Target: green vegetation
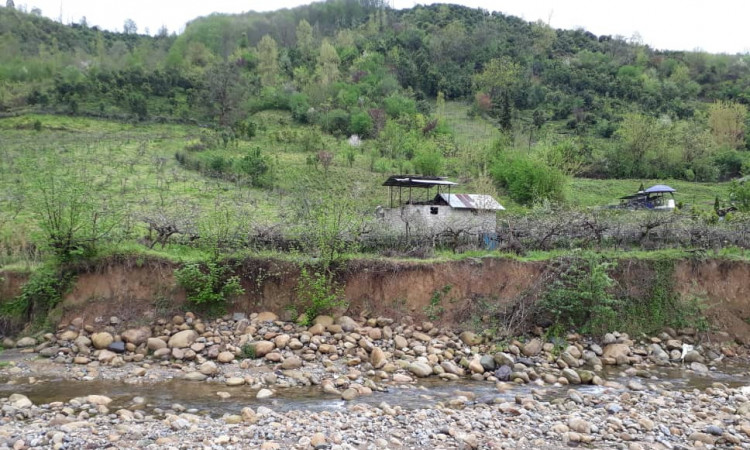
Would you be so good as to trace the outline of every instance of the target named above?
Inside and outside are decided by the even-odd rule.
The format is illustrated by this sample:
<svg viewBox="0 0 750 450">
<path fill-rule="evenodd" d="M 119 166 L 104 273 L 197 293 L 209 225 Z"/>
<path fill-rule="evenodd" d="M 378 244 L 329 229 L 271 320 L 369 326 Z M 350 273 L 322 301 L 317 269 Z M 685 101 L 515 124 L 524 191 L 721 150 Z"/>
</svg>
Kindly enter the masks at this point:
<svg viewBox="0 0 750 450">
<path fill-rule="evenodd" d="M 454 5 L 433 5 L 395 11 L 379 0 L 331 0 L 287 10 L 196 18 L 180 35 L 141 36 L 132 22 L 125 33 L 102 32 L 83 23 L 64 26 L 32 12 L 0 6 L 0 134 L 0 266 L 36 270 L 33 279 L 62 280 L 40 297 L 25 294 L 2 307 L 39 317 L 54 307 L 74 266 L 116 254 L 158 256 L 184 265 L 177 275 L 194 304 L 219 309 L 242 290 L 223 261 L 248 255 L 272 255 L 298 262 L 303 272 L 297 296 L 308 317 L 344 302 L 334 274 L 358 252 L 462 258 L 488 254 L 457 238 L 397 242 L 379 238 L 373 211 L 390 200 L 380 183 L 390 174 L 447 175 L 463 184 L 455 191 L 495 195 L 507 209 L 498 216 L 499 249 L 525 259 L 557 257 L 578 248 L 649 259 L 645 250 L 708 249 L 731 258 L 747 258 L 750 184 L 735 180 L 750 171 L 747 104 L 750 56 L 661 51 L 617 37 L 597 36 L 583 30 L 554 30 L 543 24 Z M 598 210 L 645 185 L 667 183 L 678 189 L 679 212 L 659 214 Z M 609 291 L 607 264 L 601 261 L 569 273 L 572 286 L 589 279 L 587 303 Z M 595 330 L 623 305 L 600 300 L 586 326 Z"/>
<path fill-rule="evenodd" d="M 199 308 L 215 314 L 225 312 L 227 302 L 245 292 L 240 283 L 239 277 L 230 275 L 232 269 L 225 264 L 216 261 L 210 261 L 205 264 L 205 269 L 197 264 L 189 264 L 175 271 L 175 277 L 179 285 L 186 290 L 187 300 Z"/>
<path fill-rule="evenodd" d="M 328 271 L 310 269 L 302 267 L 300 273 L 298 284 L 296 290 L 296 300 L 295 308 L 297 312 L 302 311 L 299 319 L 302 325 L 310 325 L 316 316 L 323 314 L 329 313 L 336 309 L 341 308 L 345 309 L 348 305 L 343 294 L 343 288 L 333 279 L 333 275 Z"/>
<path fill-rule="evenodd" d="M 245 344 L 241 347 L 241 351 L 240 356 L 245 359 L 256 359 L 257 357 L 256 350 L 254 345 L 250 343 L 246 344 Z"/>
<path fill-rule="evenodd" d="M 578 258 L 564 258 L 558 261 L 562 268 L 559 274 L 547 290 L 538 306 L 543 314 L 548 314 L 552 317 L 554 325 L 549 332 L 558 336 L 570 329 L 598 335 L 617 330 L 627 332 L 633 335 L 650 335 L 658 332 L 667 326 L 678 328 L 691 327 L 703 331 L 708 330 L 708 323 L 703 313 L 704 304 L 699 295 L 694 295 L 687 300 L 681 300 L 674 286 L 674 269 L 675 259 L 662 257 L 647 262 L 649 277 L 642 281 L 646 291 L 644 296 L 633 297 L 619 288 L 612 275 L 616 263 L 608 260 L 597 254 L 585 254 Z"/>
</svg>

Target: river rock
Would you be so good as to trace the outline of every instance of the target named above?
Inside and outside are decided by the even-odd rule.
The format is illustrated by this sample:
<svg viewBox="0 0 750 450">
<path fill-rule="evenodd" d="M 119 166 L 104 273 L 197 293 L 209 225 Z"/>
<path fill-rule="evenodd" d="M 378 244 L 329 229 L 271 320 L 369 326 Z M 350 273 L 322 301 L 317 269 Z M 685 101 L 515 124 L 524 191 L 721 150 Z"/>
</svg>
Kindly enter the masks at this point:
<svg viewBox="0 0 750 450">
<path fill-rule="evenodd" d="M 684 360 L 683 358 L 684 363 L 704 363 L 705 361 L 704 357 L 697 351 L 695 350 L 691 350 L 685 353 Z"/>
<path fill-rule="evenodd" d="M 99 362 L 104 363 L 110 363 L 116 356 L 117 358 L 117 354 L 111 351 L 104 349 L 105 350 L 100 350 L 97 358 Z"/>
<path fill-rule="evenodd" d="M 562 376 L 566 379 L 567 379 L 570 384 L 581 384 L 581 378 L 577 372 L 572 369 L 568 368 L 562 370 Z"/>
<path fill-rule="evenodd" d="M 256 357 L 262 357 L 274 350 L 275 346 L 274 342 L 269 341 L 261 340 L 263 341 L 258 341 L 251 344 L 254 348 Z"/>
<path fill-rule="evenodd" d="M 342 399 L 345 400 L 349 401 L 353 400 L 358 397 L 358 392 L 357 390 L 352 388 L 348 388 L 343 391 L 341 395 Z"/>
<path fill-rule="evenodd" d="M 529 357 L 538 355 L 542 349 L 542 343 L 540 339 L 534 338 L 523 346 L 522 352 L 524 355 Z"/>
<path fill-rule="evenodd" d="M 219 371 L 218 366 L 212 361 L 207 361 L 199 366 L 198 371 L 203 374 L 208 376 L 212 376 L 217 374 Z"/>
<path fill-rule="evenodd" d="M 704 374 L 708 373 L 709 369 L 706 365 L 699 362 L 692 362 L 690 365 L 690 369 L 696 372 L 697 373 Z"/>
<path fill-rule="evenodd" d="M 263 388 L 265 389 L 261 389 L 256 395 L 256 399 L 264 399 L 272 397 L 274 394 L 273 390 Z"/>
<path fill-rule="evenodd" d="M 492 371 L 495 369 L 496 365 L 493 356 L 489 355 L 483 355 L 480 359 L 480 363 L 485 370 L 488 371 Z"/>
<path fill-rule="evenodd" d="M 622 365 L 630 363 L 628 357 L 630 353 L 630 348 L 627 344 L 619 343 L 613 343 L 605 346 L 603 350 L 602 357 L 605 358 L 610 358 L 617 362 L 615 364 Z"/>
<path fill-rule="evenodd" d="M 22 409 L 27 408 L 33 406 L 33 403 L 26 396 L 22 394 L 15 393 L 11 394 L 8 400 L 14 408 Z"/>
<path fill-rule="evenodd" d="M 94 348 L 99 349 L 104 349 L 111 344 L 114 340 L 113 336 L 107 332 L 99 332 L 91 335 L 91 340 Z"/>
<path fill-rule="evenodd" d="M 459 335 L 459 339 L 467 346 L 472 346 L 481 344 L 482 338 L 476 334 L 470 331 L 464 331 Z"/>
<path fill-rule="evenodd" d="M 359 325 L 350 317 L 346 316 L 342 316 L 336 319 L 335 323 L 342 327 L 343 331 L 350 332 L 355 330 Z"/>
<path fill-rule="evenodd" d="M 398 349 L 408 348 L 408 343 L 407 339 L 399 335 L 397 335 L 393 337 L 394 342 L 394 346 Z"/>
<path fill-rule="evenodd" d="M 126 347 L 125 342 L 121 341 L 114 341 L 107 346 L 107 350 L 111 351 L 115 353 L 121 354 L 125 352 L 127 348 L 127 346 L 133 346 L 133 344 L 128 343 Z M 136 350 L 133 348 L 131 348 L 131 350 Z"/>
<path fill-rule="evenodd" d="M 315 324 L 310 327 L 309 327 L 308 331 L 311 335 L 315 336 L 318 335 L 322 335 L 325 331 L 325 326 L 321 324 Z"/>
<path fill-rule="evenodd" d="M 227 351 L 223 351 L 225 352 L 220 352 L 217 357 L 217 360 L 221 363 L 228 363 L 232 362 L 235 358 L 235 357 L 234 353 Z"/>
<path fill-rule="evenodd" d="M 510 376 L 512 372 L 511 366 L 507 365 L 502 365 L 495 370 L 494 375 L 499 381 L 506 381 L 510 380 Z"/>
<path fill-rule="evenodd" d="M 207 375 L 197 371 L 187 373 L 182 378 L 188 381 L 202 381 L 206 380 L 207 376 Z"/>
<path fill-rule="evenodd" d="M 497 352 L 493 357 L 497 368 L 498 367 L 503 365 L 512 366 L 515 364 L 515 360 L 513 356 L 509 354 L 502 352 Z"/>
<path fill-rule="evenodd" d="M 325 330 L 325 327 L 329 326 L 334 324 L 334 320 L 333 317 L 326 315 L 319 315 L 312 321 L 313 325 L 321 325 Z"/>
<path fill-rule="evenodd" d="M 412 378 L 407 375 L 403 374 L 394 374 L 392 380 L 396 383 L 409 383 L 415 380 L 412 379 Z"/>
<path fill-rule="evenodd" d="M 323 433 L 318 432 L 313 434 L 310 438 L 310 445 L 314 448 L 320 448 L 325 447 L 327 442 L 325 437 Z"/>
<path fill-rule="evenodd" d="M 373 347 L 370 357 L 370 361 L 374 369 L 379 369 L 386 365 L 387 360 L 386 356 L 382 349 L 378 347 Z"/>
<path fill-rule="evenodd" d="M 71 330 L 67 330 L 59 334 L 58 339 L 60 341 L 66 341 L 64 342 L 76 340 L 74 339 L 78 337 L 79 334 L 78 331 Z"/>
<path fill-rule="evenodd" d="M 481 361 L 479 357 L 472 359 L 469 363 L 468 367 L 471 372 L 474 373 L 483 374 L 485 371 L 485 369 L 481 363 Z"/>
<path fill-rule="evenodd" d="M 418 377 L 426 377 L 430 376 L 433 372 L 432 368 L 429 364 L 419 361 L 415 361 L 408 365 L 407 370 Z"/>
<path fill-rule="evenodd" d="M 464 369 L 458 366 L 454 361 L 450 360 L 445 360 L 441 363 L 441 367 L 445 370 L 446 373 L 452 374 L 458 376 L 464 376 Z"/>
<path fill-rule="evenodd" d="M 230 377 L 226 379 L 225 384 L 228 386 L 240 386 L 245 384 L 245 379 L 241 377 Z"/>
<path fill-rule="evenodd" d="M 265 311 L 265 312 L 258 313 L 256 320 L 259 322 L 273 322 L 278 320 L 278 316 L 274 313 L 269 311 Z"/>
<path fill-rule="evenodd" d="M 137 346 L 141 344 L 146 342 L 149 337 L 151 337 L 151 331 L 150 327 L 143 326 L 139 328 L 129 329 L 120 334 L 122 338 L 125 342 L 131 343 Z"/>
<path fill-rule="evenodd" d="M 274 340 L 275 348 L 282 350 L 288 345 L 291 340 L 291 336 L 288 334 L 282 334 L 280 335 L 275 337 Z"/>
<path fill-rule="evenodd" d="M 302 365 L 302 359 L 298 356 L 294 355 L 284 359 L 281 363 L 281 368 L 285 370 L 292 370 L 299 369 Z"/>
<path fill-rule="evenodd" d="M 194 330 L 183 330 L 171 336 L 168 342 L 168 346 L 171 348 L 185 348 L 190 346 L 197 339 L 198 335 Z"/>
<path fill-rule="evenodd" d="M 591 426 L 589 422 L 581 418 L 577 417 L 571 417 L 568 421 L 568 427 L 573 431 L 584 434 L 590 434 L 591 430 Z"/>
<path fill-rule="evenodd" d="M 37 345 L 37 340 L 31 337 L 23 337 L 16 342 L 16 347 L 23 348 L 28 347 L 32 347 Z"/>
<path fill-rule="evenodd" d="M 241 411 L 241 416 L 244 422 L 252 424 L 256 423 L 259 420 L 258 416 L 252 408 L 248 407 L 244 407 Z"/>
<path fill-rule="evenodd" d="M 153 338 L 153 337 L 147 339 L 147 348 L 151 351 L 155 351 L 162 348 L 166 348 L 167 346 L 167 342 L 162 339 L 158 338 Z"/>
</svg>

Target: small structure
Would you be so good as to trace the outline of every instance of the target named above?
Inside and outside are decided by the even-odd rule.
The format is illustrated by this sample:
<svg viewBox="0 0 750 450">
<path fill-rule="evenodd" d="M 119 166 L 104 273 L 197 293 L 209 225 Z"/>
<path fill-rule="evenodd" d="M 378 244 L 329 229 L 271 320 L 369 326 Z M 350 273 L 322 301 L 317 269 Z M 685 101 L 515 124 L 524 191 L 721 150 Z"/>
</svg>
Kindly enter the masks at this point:
<svg viewBox="0 0 750 450">
<path fill-rule="evenodd" d="M 442 234 L 451 234 L 455 236 L 464 234 L 475 235 L 494 234 L 496 226 L 496 212 L 505 209 L 492 196 L 477 194 L 453 194 L 450 189 L 458 184 L 443 177 L 432 177 L 413 175 L 396 175 L 388 178 L 382 185 L 389 187 L 390 208 L 378 207 L 375 214 L 384 227 L 384 231 L 412 236 L 436 236 Z"/>
<path fill-rule="evenodd" d="M 621 197 L 619 209 L 629 209 L 674 210 L 675 206 L 674 194 L 676 190 L 666 185 L 658 184 L 633 194 Z"/>
</svg>

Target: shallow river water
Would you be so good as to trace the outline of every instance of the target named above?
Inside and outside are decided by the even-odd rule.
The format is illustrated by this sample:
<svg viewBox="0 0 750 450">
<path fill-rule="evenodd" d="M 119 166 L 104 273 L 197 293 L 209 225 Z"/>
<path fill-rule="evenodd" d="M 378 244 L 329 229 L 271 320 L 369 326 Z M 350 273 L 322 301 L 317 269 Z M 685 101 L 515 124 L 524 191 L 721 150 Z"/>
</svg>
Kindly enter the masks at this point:
<svg viewBox="0 0 750 450">
<path fill-rule="evenodd" d="M 92 394 L 105 395 L 113 399 L 110 409 L 132 407 L 137 396 L 144 399 L 143 409 L 150 411 L 157 409 L 168 410 L 177 402 L 190 412 L 218 417 L 227 414 L 238 414 L 243 407 L 267 406 L 277 411 L 299 410 L 318 411 L 345 410 L 348 403 L 333 395 L 324 394 L 319 387 L 277 389 L 274 397 L 261 400 L 256 398 L 257 391 L 247 386 L 229 387 L 219 383 L 170 380 L 164 382 L 135 384 L 104 380 L 82 381 L 48 378 L 29 383 L 27 378 L 0 380 L 0 398 L 15 393 L 23 393 L 35 404 L 43 404 L 57 401 L 66 402 L 73 398 Z M 471 381 L 446 382 L 435 379 L 421 379 L 417 385 L 409 387 L 390 387 L 387 392 L 375 392 L 370 396 L 358 397 L 355 402 L 378 405 L 383 402 L 406 409 L 430 407 L 439 402 L 449 400 L 466 391 L 473 393 L 477 402 L 513 402 L 517 395 L 535 394 L 539 400 L 550 401 L 567 395 L 569 388 L 583 393 L 594 394 L 615 388 L 589 385 L 571 386 L 555 386 L 519 385 L 502 392 L 495 387 L 494 383 Z M 706 374 L 700 374 L 678 367 L 649 369 L 650 378 L 630 376 L 615 368 L 609 368 L 600 374 L 604 379 L 625 385 L 635 379 L 647 389 L 684 390 L 703 389 L 717 382 L 730 387 L 750 386 L 750 376 L 746 365 L 724 365 Z M 217 392 L 227 392 L 231 397 L 221 398 Z"/>
</svg>

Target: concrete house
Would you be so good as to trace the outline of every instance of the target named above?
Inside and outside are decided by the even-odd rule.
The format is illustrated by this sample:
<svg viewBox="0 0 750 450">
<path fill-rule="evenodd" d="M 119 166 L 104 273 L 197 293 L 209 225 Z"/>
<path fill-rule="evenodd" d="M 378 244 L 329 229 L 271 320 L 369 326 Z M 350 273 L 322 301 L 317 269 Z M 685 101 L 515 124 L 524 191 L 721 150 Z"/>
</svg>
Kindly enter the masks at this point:
<svg viewBox="0 0 750 450">
<path fill-rule="evenodd" d="M 442 234 L 463 235 L 477 235 L 494 234 L 496 227 L 496 212 L 505 209 L 492 196 L 479 194 L 453 194 L 450 189 L 458 184 L 443 177 L 432 177 L 412 175 L 396 175 L 388 178 L 382 185 L 389 187 L 389 207 L 378 206 L 375 213 L 384 232 L 409 236 L 434 236 Z"/>
</svg>

